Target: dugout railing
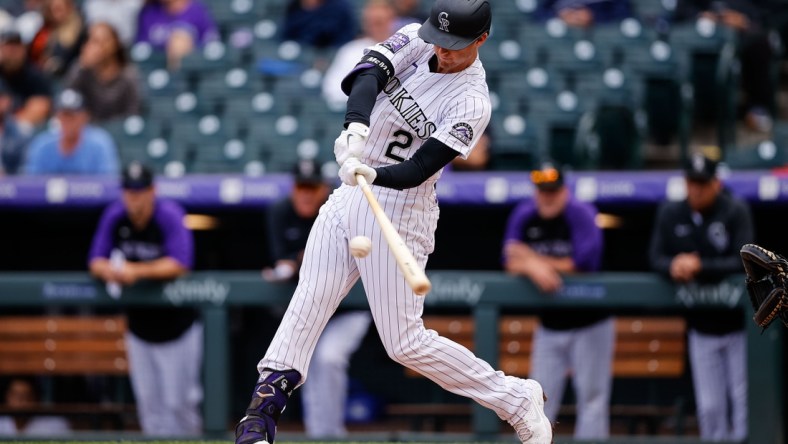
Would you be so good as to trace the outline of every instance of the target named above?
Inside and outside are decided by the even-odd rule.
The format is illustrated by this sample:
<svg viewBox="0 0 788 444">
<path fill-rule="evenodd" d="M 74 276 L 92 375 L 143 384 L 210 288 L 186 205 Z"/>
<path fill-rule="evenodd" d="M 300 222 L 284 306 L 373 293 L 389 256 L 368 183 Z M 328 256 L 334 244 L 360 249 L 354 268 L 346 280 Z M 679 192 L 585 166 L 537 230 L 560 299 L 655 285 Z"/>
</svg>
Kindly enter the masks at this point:
<svg viewBox="0 0 788 444">
<path fill-rule="evenodd" d="M 741 275 L 732 276 L 718 285 L 696 285 L 677 287 L 665 279 L 651 273 L 607 273 L 567 277 L 562 293 L 550 298 L 541 296 L 528 281 L 496 272 L 434 271 L 428 274 L 434 286 L 425 303 L 425 312 L 463 309 L 471 313 L 476 326 L 473 337 L 476 353 L 488 362 L 497 363 L 499 359 L 499 323 L 502 313 L 550 308 L 573 307 L 603 308 L 615 313 L 681 313 L 689 308 L 720 305 L 744 307 L 748 332 L 748 367 L 750 432 L 749 443 L 784 443 L 782 368 L 782 325 L 775 325 L 763 333 L 749 319 L 751 311 Z M 9 308 L 68 306 L 118 307 L 128 305 L 195 305 L 201 308 L 205 327 L 204 408 L 205 437 L 226 437 L 228 420 L 232 417 L 230 406 L 229 308 L 240 306 L 282 307 L 288 303 L 293 289 L 290 284 L 269 284 L 261 281 L 257 272 L 195 272 L 179 280 L 164 284 L 144 282 L 124 290 L 122 298 L 113 299 L 106 292 L 104 286 L 91 279 L 86 273 L 0 273 L 0 311 Z M 475 439 L 489 440 L 499 435 L 500 421 L 491 411 L 474 404 L 471 421 Z M 356 285 L 342 304 L 366 308 L 367 304 L 361 285 Z M 665 442 L 663 438 L 637 437 L 637 442 Z"/>
</svg>

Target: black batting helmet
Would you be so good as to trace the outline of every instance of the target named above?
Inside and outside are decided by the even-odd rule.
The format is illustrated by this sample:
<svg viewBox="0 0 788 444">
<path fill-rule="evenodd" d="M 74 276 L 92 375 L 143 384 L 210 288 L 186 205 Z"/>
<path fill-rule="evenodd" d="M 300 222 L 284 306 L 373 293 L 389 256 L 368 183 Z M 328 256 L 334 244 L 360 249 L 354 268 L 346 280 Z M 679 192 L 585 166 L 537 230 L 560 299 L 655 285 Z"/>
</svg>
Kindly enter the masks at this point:
<svg viewBox="0 0 788 444">
<path fill-rule="evenodd" d="M 465 48 L 486 32 L 489 32 L 491 25 L 491 8 L 489 0 L 435 0 L 429 17 L 419 30 L 418 35 L 425 41 L 445 49 L 456 50 Z"/>
</svg>

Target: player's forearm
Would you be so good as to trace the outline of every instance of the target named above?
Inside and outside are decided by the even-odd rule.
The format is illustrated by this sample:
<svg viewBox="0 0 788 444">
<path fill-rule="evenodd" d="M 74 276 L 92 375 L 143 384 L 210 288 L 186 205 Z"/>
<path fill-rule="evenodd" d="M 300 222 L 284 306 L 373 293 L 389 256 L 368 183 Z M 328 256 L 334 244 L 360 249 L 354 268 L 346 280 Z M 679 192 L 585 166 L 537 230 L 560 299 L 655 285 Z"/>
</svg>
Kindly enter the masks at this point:
<svg viewBox="0 0 788 444">
<path fill-rule="evenodd" d="M 106 281 L 110 280 L 112 273 L 111 265 L 109 260 L 105 258 L 96 258 L 91 261 L 89 265 L 89 270 L 92 276 L 101 280 Z"/>
<path fill-rule="evenodd" d="M 183 275 L 189 270 L 173 258 L 167 257 L 162 258 L 146 262 L 139 262 L 127 263 L 127 266 L 133 266 L 135 275 L 138 279 L 161 280 L 165 280 L 174 279 Z"/>
<path fill-rule="evenodd" d="M 542 259 L 551 267 L 556 271 L 560 273 L 571 273 L 576 271 L 574 260 L 570 257 L 558 257 L 542 256 Z"/>
</svg>

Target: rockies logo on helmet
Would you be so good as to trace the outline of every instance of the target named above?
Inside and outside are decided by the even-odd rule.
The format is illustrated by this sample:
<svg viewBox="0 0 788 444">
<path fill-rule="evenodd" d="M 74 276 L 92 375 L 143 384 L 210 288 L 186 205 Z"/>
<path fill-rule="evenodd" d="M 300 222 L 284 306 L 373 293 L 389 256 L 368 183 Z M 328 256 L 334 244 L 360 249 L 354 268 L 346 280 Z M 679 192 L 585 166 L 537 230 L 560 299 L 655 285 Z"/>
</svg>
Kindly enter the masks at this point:
<svg viewBox="0 0 788 444">
<path fill-rule="evenodd" d="M 439 17 L 440 26 L 439 28 L 440 30 L 448 33 L 449 31 L 448 27 L 450 23 L 448 19 L 447 20 L 448 14 L 447 12 L 440 12 Z"/>
</svg>

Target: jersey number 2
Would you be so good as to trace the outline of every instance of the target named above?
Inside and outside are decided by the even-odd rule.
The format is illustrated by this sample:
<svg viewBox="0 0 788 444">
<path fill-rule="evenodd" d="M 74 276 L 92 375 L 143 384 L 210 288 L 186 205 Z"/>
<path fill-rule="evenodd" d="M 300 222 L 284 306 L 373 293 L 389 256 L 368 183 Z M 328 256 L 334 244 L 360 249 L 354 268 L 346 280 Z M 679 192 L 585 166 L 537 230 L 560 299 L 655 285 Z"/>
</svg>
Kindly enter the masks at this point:
<svg viewBox="0 0 788 444">
<path fill-rule="evenodd" d="M 387 146 L 386 157 L 401 162 L 405 160 L 404 158 L 394 153 L 394 149 L 408 149 L 412 144 L 413 140 L 413 136 L 409 132 L 402 130 L 398 130 L 393 133 L 393 135 L 396 139 Z"/>
</svg>

